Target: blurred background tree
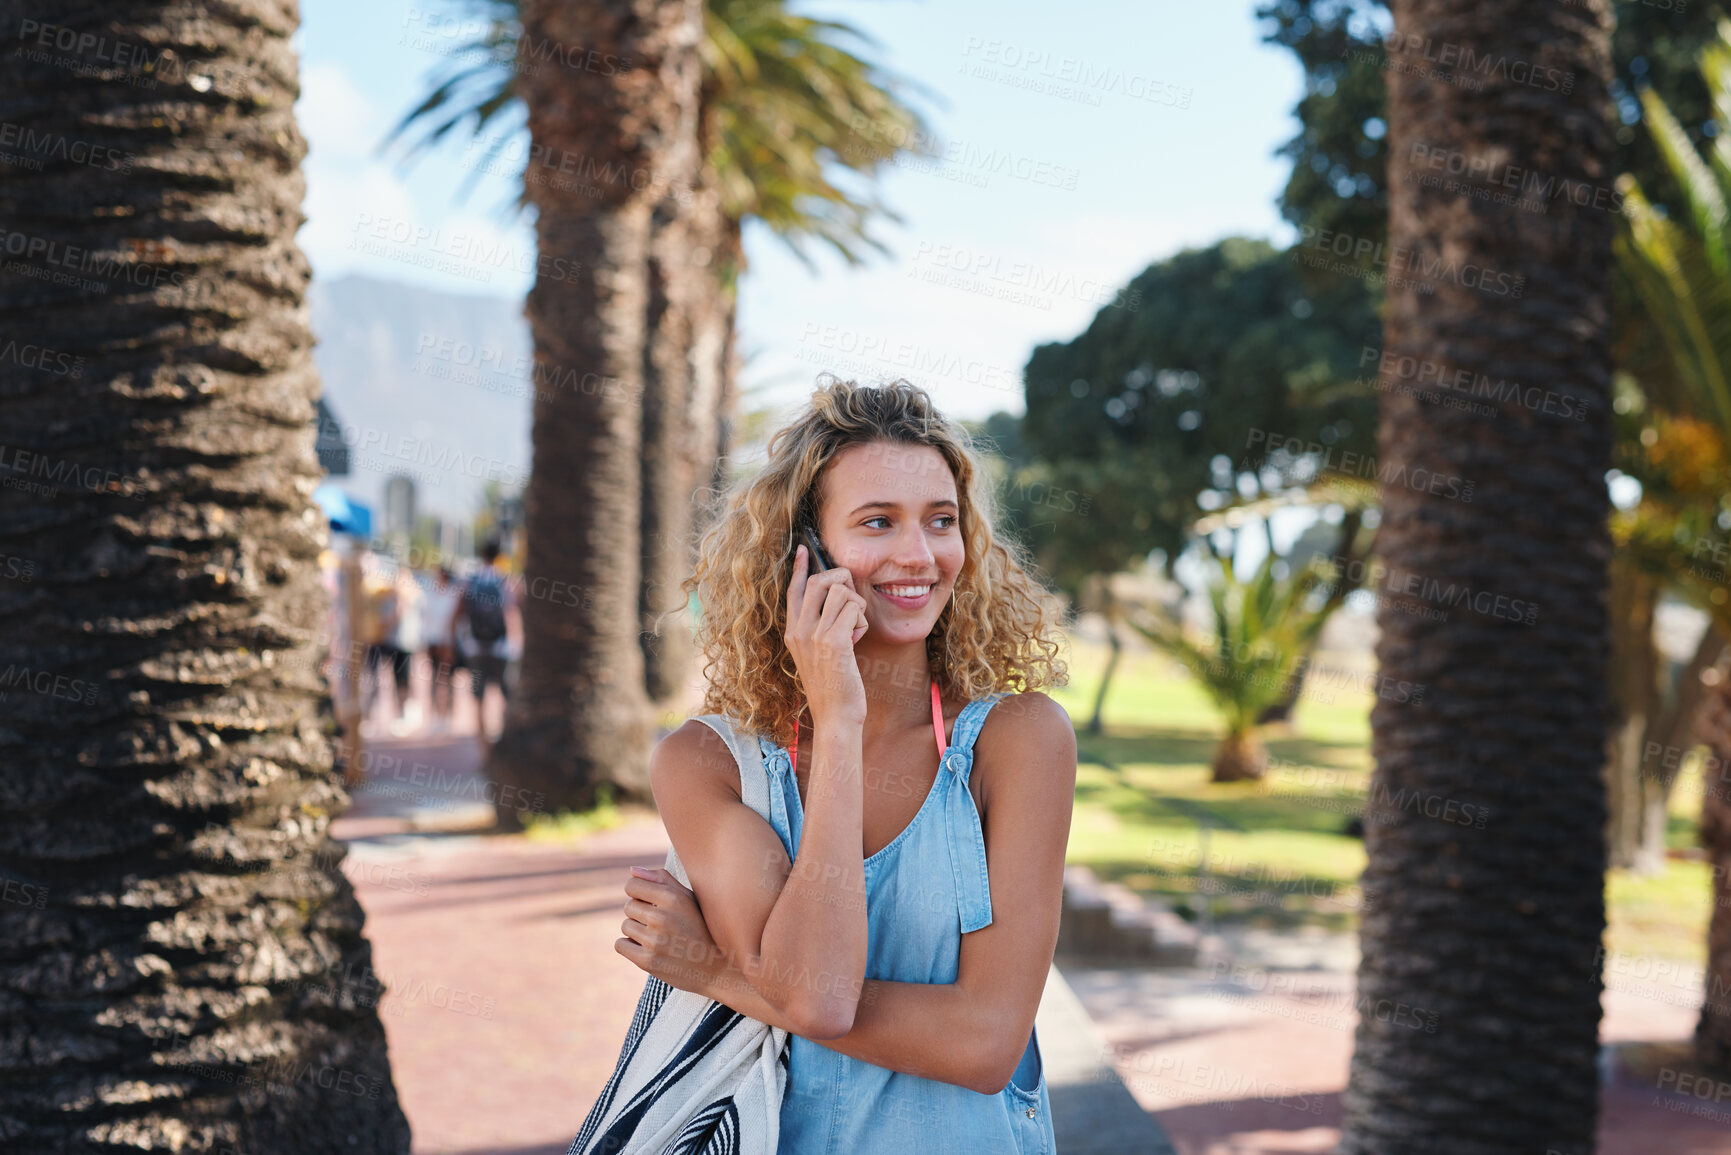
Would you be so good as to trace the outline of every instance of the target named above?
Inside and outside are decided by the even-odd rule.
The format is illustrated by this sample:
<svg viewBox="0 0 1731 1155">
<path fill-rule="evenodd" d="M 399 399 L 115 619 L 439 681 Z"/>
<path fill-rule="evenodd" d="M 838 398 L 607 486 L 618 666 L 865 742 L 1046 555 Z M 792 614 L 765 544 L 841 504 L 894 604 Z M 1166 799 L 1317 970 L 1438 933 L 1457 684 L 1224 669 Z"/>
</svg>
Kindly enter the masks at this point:
<svg viewBox="0 0 1731 1155">
<path fill-rule="evenodd" d="M 1649 401 L 1631 390 L 1618 400 L 1630 433 L 1623 461 L 1641 487 L 1640 501 L 1621 519 L 1627 583 L 1651 586 L 1668 579 L 1711 617 L 1712 625 L 1690 669 L 1696 680 L 1681 687 L 1674 699 L 1688 705 L 1705 698 L 1704 736 L 1720 767 L 1731 754 L 1731 679 L 1718 655 L 1731 631 L 1731 603 L 1724 560 L 1731 557 L 1731 465 L 1725 454 L 1731 435 L 1731 173 L 1723 139 L 1699 148 L 1660 93 L 1648 88 L 1640 94 L 1650 139 L 1664 160 L 1672 184 L 1682 191 L 1672 213 L 1656 210 L 1639 175 L 1626 174 L 1618 184 L 1625 197 L 1625 224 L 1616 252 L 1663 341 L 1672 375 Z M 1708 934 L 1709 990 L 1731 981 L 1731 791 L 1722 773 L 1705 781 L 1700 837 L 1713 870 L 1714 911 Z M 1731 1009 L 1719 997 L 1705 999 L 1696 1035 L 1697 1059 L 1718 1071 L 1731 1070 Z M 1731 110 L 1731 21 L 1719 20 L 1716 40 L 1700 50 L 1697 72 L 1717 108 Z M 1647 758 L 1644 744 L 1634 805 L 1644 827 L 1658 827 L 1675 774 L 1667 762 Z M 1693 744 L 1684 717 L 1669 717 L 1650 706 L 1647 741 Z M 1630 689 L 1637 706 L 1650 689 L 1644 681 Z M 1700 674 L 1711 675 L 1703 691 Z"/>
</svg>

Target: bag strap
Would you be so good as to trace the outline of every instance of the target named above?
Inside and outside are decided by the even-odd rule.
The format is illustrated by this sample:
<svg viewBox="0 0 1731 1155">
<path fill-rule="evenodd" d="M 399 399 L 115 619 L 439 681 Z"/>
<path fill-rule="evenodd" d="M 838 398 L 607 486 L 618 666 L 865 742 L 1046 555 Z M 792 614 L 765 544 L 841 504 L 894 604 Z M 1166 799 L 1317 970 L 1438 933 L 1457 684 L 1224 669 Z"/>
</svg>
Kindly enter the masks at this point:
<svg viewBox="0 0 1731 1155">
<path fill-rule="evenodd" d="M 768 772 L 762 760 L 761 747 L 754 736 L 742 736 L 723 714 L 698 715 L 696 720 L 703 722 L 719 735 L 734 757 L 739 772 L 742 801 L 767 821 L 770 817 Z M 689 889 L 691 883 L 674 849 L 670 847 L 664 867 Z"/>
</svg>

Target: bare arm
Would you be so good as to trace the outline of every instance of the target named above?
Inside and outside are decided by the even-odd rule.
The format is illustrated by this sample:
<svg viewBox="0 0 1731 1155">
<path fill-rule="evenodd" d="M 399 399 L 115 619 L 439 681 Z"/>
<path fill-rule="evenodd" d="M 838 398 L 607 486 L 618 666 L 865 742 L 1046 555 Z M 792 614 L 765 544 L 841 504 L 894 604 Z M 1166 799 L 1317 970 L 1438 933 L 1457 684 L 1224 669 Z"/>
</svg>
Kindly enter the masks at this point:
<svg viewBox="0 0 1731 1155">
<path fill-rule="evenodd" d="M 464 612 L 463 592 L 466 587 L 466 583 L 458 583 L 457 588 L 457 597 L 453 606 L 447 628 L 447 635 L 449 643 L 454 646 L 456 644 L 458 624 L 462 617 Z"/>
<path fill-rule="evenodd" d="M 904 983 L 867 979 L 864 983 L 852 1030 L 837 1038 L 819 1040 L 828 1048 L 872 1064 L 988 1093 L 1000 1091 L 1014 1067 L 1014 1062 L 994 1084 L 982 1048 L 960 1046 L 961 1041 L 981 1038 L 990 1026 L 979 1002 L 970 1000 L 960 982 L 951 984 Z M 808 1038 L 754 992 L 738 970 L 730 966 L 700 992 L 754 1019 Z"/>
<path fill-rule="evenodd" d="M 833 1038 L 846 1032 L 852 1023 L 864 973 L 866 936 L 859 774 L 861 738 L 858 724 L 830 728 L 820 722 L 813 741 L 809 810 L 797 859 L 791 864 L 775 830 L 740 799 L 736 764 L 724 742 L 704 724 L 693 720 L 662 742 L 652 756 L 649 776 L 658 807 L 702 908 L 711 912 L 707 934 L 735 965 L 736 981 L 762 1001 L 759 1009 L 775 1016 L 777 1023 L 810 1038 Z"/>
<path fill-rule="evenodd" d="M 651 785 L 670 837 L 692 881 L 697 901 L 715 916 L 709 932 L 752 989 L 809 1038 L 834 1038 L 852 1028 L 864 976 L 867 938 L 863 860 L 862 731 L 867 702 L 852 646 L 866 630 L 865 605 L 845 567 L 809 574 L 802 545 L 788 589 L 784 637 L 814 722 L 802 840 L 792 863 L 771 825 L 741 801 L 738 768 L 724 743 L 702 722 L 688 722 L 680 734 L 695 726 L 702 733 L 680 745 L 661 744 L 651 762 Z"/>
<path fill-rule="evenodd" d="M 1074 730 L 1065 711 L 1041 693 L 1011 697 L 995 707 L 976 744 L 976 774 L 980 774 L 993 913 L 992 925 L 962 936 L 957 981 L 946 985 L 864 980 L 851 1031 L 823 1041 L 826 1047 L 876 1065 L 995 1094 L 1009 1081 L 1029 1037 L 1057 939 L 1064 861 L 1074 794 L 1076 751 Z M 739 967 L 726 963 L 726 944 L 705 934 L 702 912 L 682 913 L 665 904 L 676 887 L 635 879 L 627 884 L 627 934 L 615 947 L 634 962 L 682 989 L 695 990 L 759 1020 L 811 1038 L 759 993 Z M 640 945 L 652 929 L 667 936 L 655 946 Z"/>
</svg>

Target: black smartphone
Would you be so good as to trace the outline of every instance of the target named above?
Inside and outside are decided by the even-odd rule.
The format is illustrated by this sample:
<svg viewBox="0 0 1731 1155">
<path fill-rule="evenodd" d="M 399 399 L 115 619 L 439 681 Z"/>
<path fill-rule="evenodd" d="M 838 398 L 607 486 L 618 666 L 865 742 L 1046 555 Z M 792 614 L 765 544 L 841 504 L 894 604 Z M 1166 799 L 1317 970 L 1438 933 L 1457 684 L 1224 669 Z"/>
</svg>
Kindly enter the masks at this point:
<svg viewBox="0 0 1731 1155">
<path fill-rule="evenodd" d="M 806 546 L 810 559 L 808 573 L 813 574 L 836 567 L 826 553 L 817 533 L 808 521 L 801 520 L 797 526 L 796 535 Z"/>
</svg>

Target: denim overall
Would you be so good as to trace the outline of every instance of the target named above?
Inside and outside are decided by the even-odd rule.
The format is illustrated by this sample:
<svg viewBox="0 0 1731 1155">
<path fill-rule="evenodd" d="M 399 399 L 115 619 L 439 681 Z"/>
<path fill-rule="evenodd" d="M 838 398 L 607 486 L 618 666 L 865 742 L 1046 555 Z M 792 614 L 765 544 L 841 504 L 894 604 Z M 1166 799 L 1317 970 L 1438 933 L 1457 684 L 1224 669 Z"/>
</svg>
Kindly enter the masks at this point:
<svg viewBox="0 0 1731 1155">
<path fill-rule="evenodd" d="M 1004 1090 L 990 1094 L 873 1065 L 795 1035 L 790 1040 L 789 1077 L 781 1108 L 779 1153 L 791 1155 L 1056 1155 L 1049 1100 L 1035 1031 L 1031 1033 L 1017 1069 Z M 934 783 L 915 817 L 893 841 L 863 862 L 868 922 L 867 979 L 946 985 L 957 980 L 961 935 L 990 925 L 992 917 L 982 825 L 968 785 L 974 742 L 988 713 L 1003 693 L 965 705 L 957 718 Z M 797 855 L 804 814 L 788 750 L 759 735 L 768 776 L 771 823 L 791 859 Z"/>
</svg>

